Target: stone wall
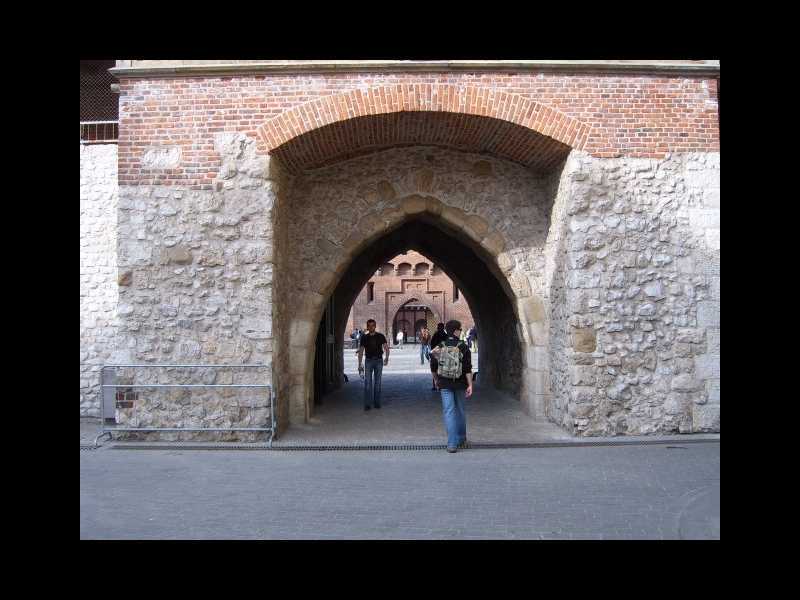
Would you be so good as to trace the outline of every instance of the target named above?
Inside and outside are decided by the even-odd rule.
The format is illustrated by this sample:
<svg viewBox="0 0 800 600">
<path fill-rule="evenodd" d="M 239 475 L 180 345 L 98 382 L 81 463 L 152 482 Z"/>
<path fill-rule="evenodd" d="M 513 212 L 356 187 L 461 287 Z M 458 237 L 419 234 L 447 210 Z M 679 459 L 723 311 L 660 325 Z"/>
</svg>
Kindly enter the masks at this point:
<svg viewBox="0 0 800 600">
<path fill-rule="evenodd" d="M 117 234 L 116 230 L 118 193 L 117 178 L 117 146 L 113 144 L 81 145 L 80 150 L 80 337 L 80 416 L 100 416 L 101 398 L 99 383 L 99 369 L 107 360 L 116 336 L 117 275 L 116 254 Z"/>
<path fill-rule="evenodd" d="M 523 410 L 553 420 L 577 436 L 702 431 L 719 431 L 719 153 L 672 155 L 665 159 L 601 159 L 573 151 L 563 169 L 543 178 L 507 160 L 432 147 L 396 148 L 296 176 L 282 174 L 276 162 L 256 155 L 253 140 L 239 134 L 219 134 L 216 141 L 222 167 L 211 191 L 175 186 L 126 186 L 119 190 L 119 309 L 121 336 L 114 362 L 264 363 L 268 371 L 236 380 L 243 382 L 275 382 L 281 427 L 310 418 L 315 333 L 328 298 L 353 260 L 382 236 L 422 214 L 457 233 L 455 241 L 478 248 L 512 304 L 514 315 L 501 335 L 517 337 L 522 345 L 522 365 L 514 372 Z M 248 395 L 207 395 L 201 412 L 182 397 L 149 393 L 138 400 L 142 410 L 134 421 L 143 426 L 177 423 L 226 426 L 246 423 L 246 408 L 260 401 Z M 123 405 L 117 413 L 121 421 L 133 422 L 133 414 Z M 206 372 L 191 375 L 205 382 L 214 378 Z M 258 418 L 268 418 L 265 406 L 258 406 Z M 216 382 L 231 382 L 227 374 Z"/>
<path fill-rule="evenodd" d="M 555 400 L 549 416 L 571 431 L 583 435 L 639 434 L 702 431 L 719 431 L 719 153 L 673 155 L 663 160 L 643 159 L 595 159 L 583 153 L 573 153 L 566 166 L 559 194 L 568 197 L 566 209 L 565 270 L 564 284 L 556 274 L 550 288 L 552 374 L 550 387 Z"/>
<path fill-rule="evenodd" d="M 122 186 L 119 193 L 118 254 L 120 278 L 119 296 L 120 336 L 115 355 L 116 362 L 190 364 L 265 364 L 267 369 L 183 372 L 166 375 L 157 369 L 124 374 L 137 382 L 212 383 L 272 383 L 272 360 L 273 208 L 277 185 L 270 179 L 268 159 L 255 156 L 253 141 L 237 134 L 218 134 L 214 142 L 222 167 L 211 191 L 191 190 L 184 186 Z M 211 427 L 248 426 L 253 406 L 255 421 L 263 424 L 269 418 L 264 394 L 241 389 L 217 392 L 197 390 L 190 392 L 204 401 L 202 408 L 191 404 L 187 395 L 139 391 L 137 413 L 118 403 L 117 420 L 125 424 L 157 427 L 177 424 Z M 156 161 L 151 167 L 156 174 L 163 166 Z"/>
</svg>

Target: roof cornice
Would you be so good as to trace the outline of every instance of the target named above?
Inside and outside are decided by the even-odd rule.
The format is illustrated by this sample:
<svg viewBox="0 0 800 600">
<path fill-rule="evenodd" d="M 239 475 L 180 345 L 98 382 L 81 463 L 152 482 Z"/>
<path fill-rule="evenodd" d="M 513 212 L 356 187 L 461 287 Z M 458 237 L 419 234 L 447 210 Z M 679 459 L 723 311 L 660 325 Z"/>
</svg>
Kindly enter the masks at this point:
<svg viewBox="0 0 800 600">
<path fill-rule="evenodd" d="M 631 61 L 593 60 L 584 61 L 566 60 L 461 60 L 433 61 L 373 60 L 297 61 L 234 61 L 230 62 L 190 61 L 125 61 L 118 61 L 118 66 L 109 71 L 118 78 L 159 78 L 267 74 L 281 75 L 354 72 L 474 72 L 478 71 L 499 72 L 517 72 L 534 71 L 580 73 L 633 74 L 691 77 L 719 77 L 719 60 L 689 61 Z"/>
</svg>

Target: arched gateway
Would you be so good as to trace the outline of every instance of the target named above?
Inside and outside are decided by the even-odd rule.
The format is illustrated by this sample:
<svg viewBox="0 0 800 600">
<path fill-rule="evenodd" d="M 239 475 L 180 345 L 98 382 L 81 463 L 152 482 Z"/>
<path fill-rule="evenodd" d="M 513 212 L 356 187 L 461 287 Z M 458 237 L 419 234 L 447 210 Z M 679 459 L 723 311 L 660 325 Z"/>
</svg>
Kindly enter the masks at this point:
<svg viewBox="0 0 800 600">
<path fill-rule="evenodd" d="M 306 420 L 313 412 L 313 370 L 317 332 L 322 315 L 333 299 L 336 349 L 341 346 L 348 309 L 368 277 L 398 251 L 391 250 L 394 240 L 409 246 L 407 236 L 416 236 L 418 249 L 443 266 L 466 296 L 477 301 L 472 308 L 484 341 L 486 379 L 523 397 L 524 410 L 543 418 L 549 391 L 546 363 L 548 325 L 545 308 L 544 252 L 554 199 L 548 192 L 557 186 L 558 172 L 572 146 L 583 146 L 591 128 L 539 103 L 483 88 L 446 85 L 427 85 L 409 89 L 401 85 L 354 91 L 304 104 L 265 123 L 258 131 L 266 148 L 291 175 L 291 190 L 277 199 L 276 238 L 285 234 L 285 245 L 276 246 L 277 262 L 291 278 L 276 274 L 274 323 L 288 355 L 274 373 L 288 395 L 288 406 L 282 406 L 284 418 Z M 303 297 L 302 305 L 291 299 Z M 342 357 L 336 363 L 341 373 Z"/>
<path fill-rule="evenodd" d="M 558 108 L 534 98 L 533 83 L 558 78 L 527 74 L 500 90 L 454 74 L 447 83 L 374 81 L 340 92 L 324 86 L 270 117 L 209 134 L 202 144 L 169 147 L 169 139 L 129 137 L 124 120 L 162 101 L 160 94 L 145 95 L 139 110 L 136 83 L 123 82 L 121 100 L 119 233 L 121 362 L 166 360 L 268 363 L 279 402 L 277 416 L 281 428 L 313 416 L 314 364 L 320 322 L 327 311 L 334 346 L 340 349 L 350 305 L 371 274 L 395 254 L 410 248 L 425 254 L 444 269 L 468 299 L 481 336 L 481 380 L 514 392 L 527 413 L 554 421 L 574 433 L 594 435 L 704 429 L 719 413 L 703 407 L 714 391 L 716 346 L 706 332 L 718 329 L 718 299 L 700 266 L 719 264 L 713 209 L 686 202 L 686 195 L 718 177 L 719 155 L 710 141 L 699 155 L 665 156 L 674 147 L 684 152 L 716 134 L 705 130 L 660 143 L 647 128 L 645 138 L 607 139 L 611 126 L 590 109 L 571 110 L 570 98 L 558 98 Z M 670 84 L 655 79 L 636 83 L 658 100 Z M 692 82 L 692 90 L 707 106 L 710 91 Z M 599 89 L 616 89 L 617 83 L 598 80 Z M 712 208 L 719 192 L 702 197 Z"/>
</svg>

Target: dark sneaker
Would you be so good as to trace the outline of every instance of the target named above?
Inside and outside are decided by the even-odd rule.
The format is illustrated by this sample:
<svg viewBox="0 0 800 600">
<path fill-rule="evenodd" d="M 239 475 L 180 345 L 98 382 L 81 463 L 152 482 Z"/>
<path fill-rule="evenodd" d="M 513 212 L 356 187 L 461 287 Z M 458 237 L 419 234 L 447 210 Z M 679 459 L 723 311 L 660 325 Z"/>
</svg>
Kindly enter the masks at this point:
<svg viewBox="0 0 800 600">
<path fill-rule="evenodd" d="M 365 406 L 364 409 L 364 411 L 369 411 L 371 407 L 369 406 Z"/>
<path fill-rule="evenodd" d="M 456 453 L 457 451 L 458 450 L 454 447 L 447 447 L 447 452 L 450 453 Z"/>
<path fill-rule="evenodd" d="M 465 439 L 465 440 L 461 442 L 458 446 L 458 448 L 466 448 L 468 443 L 468 440 Z"/>
<path fill-rule="evenodd" d="M 432 387 L 431 390 L 432 391 L 437 391 L 437 388 L 436 387 Z"/>
</svg>

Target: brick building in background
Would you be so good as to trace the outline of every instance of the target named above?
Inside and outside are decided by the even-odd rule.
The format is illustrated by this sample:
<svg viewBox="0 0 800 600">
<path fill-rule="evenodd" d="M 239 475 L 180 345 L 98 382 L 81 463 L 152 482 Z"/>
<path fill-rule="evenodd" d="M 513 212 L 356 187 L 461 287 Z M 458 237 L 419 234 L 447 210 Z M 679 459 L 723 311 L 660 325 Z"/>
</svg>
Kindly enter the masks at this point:
<svg viewBox="0 0 800 600">
<path fill-rule="evenodd" d="M 465 331 L 475 323 L 468 303 L 461 290 L 434 261 L 415 251 L 409 251 L 395 257 L 381 266 L 361 291 L 351 309 L 346 330 L 348 334 L 356 328 L 366 329 L 366 320 L 376 319 L 377 330 L 384 333 L 394 341 L 399 329 L 405 330 L 407 342 L 416 343 L 416 338 L 423 325 L 427 325 L 431 332 L 435 331 L 437 323 L 455 319 L 460 321 Z"/>
</svg>

